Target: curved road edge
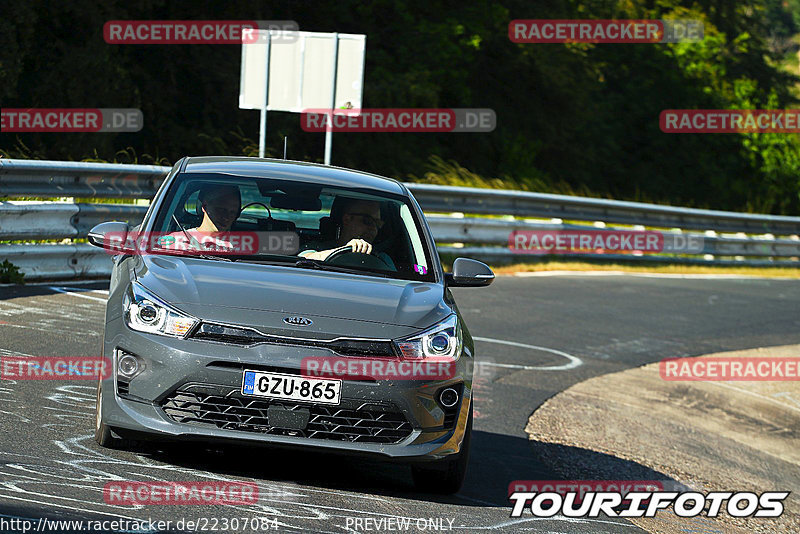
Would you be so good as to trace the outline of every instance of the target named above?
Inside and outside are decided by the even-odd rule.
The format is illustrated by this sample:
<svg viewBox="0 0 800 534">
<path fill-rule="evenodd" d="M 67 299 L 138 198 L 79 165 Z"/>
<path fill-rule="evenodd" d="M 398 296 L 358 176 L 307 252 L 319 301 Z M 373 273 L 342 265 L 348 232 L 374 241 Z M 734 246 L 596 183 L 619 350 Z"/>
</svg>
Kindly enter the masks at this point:
<svg viewBox="0 0 800 534">
<path fill-rule="evenodd" d="M 650 519 L 633 519 L 634 524 L 655 534 L 683 531 L 712 532 L 800 532 L 800 458 L 800 383 L 796 381 L 764 382 L 734 382 L 666 381 L 661 378 L 658 362 L 640 367 L 593 378 L 577 384 L 550 398 L 531 415 L 525 429 L 540 460 L 551 466 L 566 480 L 672 480 L 698 491 L 793 491 L 784 502 L 785 512 L 779 519 L 740 519 L 721 513 L 718 519 L 703 518 L 683 519 L 665 511 Z M 697 358 L 724 357 L 795 357 L 800 354 L 800 344 L 703 355 Z"/>
</svg>

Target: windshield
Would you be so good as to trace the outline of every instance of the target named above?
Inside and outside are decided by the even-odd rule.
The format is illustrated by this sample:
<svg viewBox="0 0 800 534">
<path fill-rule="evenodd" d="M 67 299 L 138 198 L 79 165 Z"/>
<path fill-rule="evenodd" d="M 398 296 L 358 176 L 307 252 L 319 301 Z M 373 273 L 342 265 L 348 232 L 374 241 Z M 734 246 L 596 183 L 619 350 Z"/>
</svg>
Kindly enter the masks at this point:
<svg viewBox="0 0 800 534">
<path fill-rule="evenodd" d="M 405 197 L 354 189 L 346 189 L 299 181 L 269 178 L 241 177 L 219 174 L 183 173 L 173 181 L 157 214 L 151 231 L 141 245 L 151 254 L 187 255 L 211 260 L 274 263 L 303 268 L 314 268 L 424 281 L 434 281 L 430 253 L 422 237 L 420 224 Z"/>
</svg>

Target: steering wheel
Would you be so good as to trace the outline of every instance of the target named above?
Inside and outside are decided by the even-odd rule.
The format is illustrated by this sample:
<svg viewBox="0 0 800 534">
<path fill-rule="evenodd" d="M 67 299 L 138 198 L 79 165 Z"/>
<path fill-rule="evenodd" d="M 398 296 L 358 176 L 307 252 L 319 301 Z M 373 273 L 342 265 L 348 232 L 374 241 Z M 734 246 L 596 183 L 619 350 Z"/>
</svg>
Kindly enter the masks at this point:
<svg viewBox="0 0 800 534">
<path fill-rule="evenodd" d="M 375 268 L 383 270 L 394 270 L 383 260 L 378 256 L 362 253 L 352 252 L 352 246 L 346 246 L 340 248 L 328 256 L 323 262 L 346 266 L 364 266 L 370 268 Z"/>
<path fill-rule="evenodd" d="M 264 204 L 260 202 L 251 202 L 242 207 L 240 211 L 240 214 L 247 208 L 253 205 L 259 205 L 265 208 L 268 212 L 268 216 L 271 220 L 271 211 L 269 207 Z"/>
</svg>

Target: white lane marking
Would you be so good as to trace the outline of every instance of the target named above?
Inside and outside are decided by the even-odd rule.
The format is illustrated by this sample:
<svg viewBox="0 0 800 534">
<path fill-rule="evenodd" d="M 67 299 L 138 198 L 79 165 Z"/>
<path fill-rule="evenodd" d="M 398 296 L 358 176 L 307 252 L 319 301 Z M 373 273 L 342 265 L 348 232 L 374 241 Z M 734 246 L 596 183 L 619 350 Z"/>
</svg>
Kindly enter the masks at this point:
<svg viewBox="0 0 800 534">
<path fill-rule="evenodd" d="M 14 356 L 29 357 L 34 358 L 38 356 L 30 354 L 11 350 L 0 347 L 0 356 Z"/>
<path fill-rule="evenodd" d="M 779 392 L 781 393 L 776 393 L 772 395 L 773 398 L 778 397 L 784 397 L 788 400 L 799 406 L 800 406 L 800 402 L 791 397 L 792 393 L 793 392 Z"/>
<path fill-rule="evenodd" d="M 238 480 L 194 469 L 177 467 L 144 457 L 138 457 L 133 461 L 115 458 L 89 448 L 82 443 L 92 442 L 92 435 L 85 435 L 61 441 L 53 441 L 70 460 L 55 460 L 59 465 L 70 467 L 72 472 L 77 475 L 84 474 L 82 478 L 68 478 L 75 481 L 120 480 L 131 480 L 130 476 L 140 476 L 148 469 L 153 469 L 162 479 L 165 473 L 180 473 L 214 480 L 229 481 Z M 312 488 L 307 488 L 286 484 L 270 484 L 265 491 L 262 479 L 245 478 L 259 484 L 260 501 L 255 509 L 250 505 L 244 507 L 232 506 L 232 509 L 260 514 L 268 512 L 290 520 L 320 520 L 329 521 L 331 516 L 327 511 L 318 510 L 316 505 L 287 498 L 306 498 L 310 492 L 338 494 L 349 497 L 348 503 L 355 498 L 372 500 L 384 503 L 391 501 L 382 497 L 368 497 L 350 492 L 341 492 L 317 491 Z M 53 467 L 34 465 L 24 465 L 15 469 L 26 467 L 26 472 L 39 474 L 45 477 L 57 477 L 65 479 L 62 473 L 53 474 Z M 109 464 L 114 471 L 101 469 L 102 465 L 94 467 L 95 464 Z M 362 513 L 371 513 L 365 510 L 348 509 L 349 512 Z M 277 495 L 278 503 L 269 501 L 270 495 Z M 14 487 L 18 492 L 27 491 L 23 488 Z M 293 525 L 281 523 L 288 527 L 299 528 Z M 83 485 L 77 487 L 93 489 Z M 6 453 L 0 452 L 0 459 Z M 339 516 L 354 515 L 351 513 Z M 0 485 L 0 493 L 4 489 Z"/>
<path fill-rule="evenodd" d="M 92 280 L 72 280 L 68 282 L 70 286 L 75 285 L 87 285 L 96 284 L 102 282 L 108 282 L 109 279 L 96 279 Z M 25 281 L 25 286 L 47 286 L 52 285 L 53 281 L 47 282 L 29 282 Z M 8 283 L 2 283 L 0 287 L 10 287 L 19 286 L 18 284 Z"/>
<path fill-rule="evenodd" d="M 708 383 L 716 385 L 721 387 L 725 387 L 731 389 L 759 398 L 788 409 L 795 411 L 800 412 L 800 408 L 779 401 L 775 399 L 761 394 L 737 387 L 725 382 L 708 381 Z"/>
<path fill-rule="evenodd" d="M 552 271 L 539 271 L 514 273 L 510 276 L 521 277 L 539 277 L 562 276 L 628 276 L 650 278 L 694 279 L 757 279 L 780 280 L 797 280 L 796 278 L 786 277 L 776 277 L 753 275 L 727 274 L 701 274 L 651 273 L 646 273 L 619 271 L 582 271 L 554 270 Z"/>
<path fill-rule="evenodd" d="M 0 326 L 4 327 L 8 327 L 26 329 L 34 330 L 43 332 L 52 333 L 54 328 L 50 327 L 46 328 L 25 325 L 7 324 L 0 324 Z M 82 332 L 68 331 L 70 332 L 61 331 L 59 335 L 67 335 L 73 337 L 95 336 L 99 336 L 102 334 L 98 332 L 80 331 Z"/>
<path fill-rule="evenodd" d="M 553 366 L 530 366 L 514 364 L 507 364 L 492 362 L 480 362 L 479 365 L 493 366 L 498 367 L 530 370 L 561 371 L 575 368 L 583 364 L 580 358 L 558 350 L 544 347 L 509 341 L 490 338 L 478 337 L 473 337 L 474 340 L 500 344 L 523 348 L 548 352 L 567 358 L 569 363 Z"/>
<path fill-rule="evenodd" d="M 78 293 L 79 292 L 70 291 L 64 288 L 55 286 L 49 286 L 49 288 L 60 293 L 69 294 L 78 297 L 97 301 L 105 303 L 107 302 L 107 299 L 85 295 Z"/>
</svg>

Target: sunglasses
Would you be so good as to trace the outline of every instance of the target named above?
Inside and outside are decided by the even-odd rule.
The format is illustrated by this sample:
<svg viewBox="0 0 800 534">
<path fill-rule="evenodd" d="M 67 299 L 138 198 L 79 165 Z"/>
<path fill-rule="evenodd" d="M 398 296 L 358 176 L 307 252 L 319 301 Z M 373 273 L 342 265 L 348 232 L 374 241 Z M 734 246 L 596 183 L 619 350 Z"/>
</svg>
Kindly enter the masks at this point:
<svg viewBox="0 0 800 534">
<path fill-rule="evenodd" d="M 384 225 L 384 221 L 380 219 L 377 219 L 368 214 L 364 213 L 349 213 L 346 215 L 360 216 L 364 225 L 373 225 L 380 230 Z"/>
</svg>

